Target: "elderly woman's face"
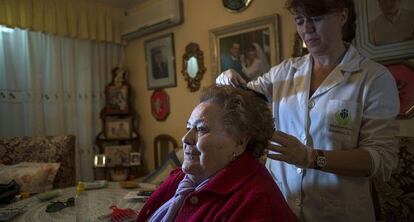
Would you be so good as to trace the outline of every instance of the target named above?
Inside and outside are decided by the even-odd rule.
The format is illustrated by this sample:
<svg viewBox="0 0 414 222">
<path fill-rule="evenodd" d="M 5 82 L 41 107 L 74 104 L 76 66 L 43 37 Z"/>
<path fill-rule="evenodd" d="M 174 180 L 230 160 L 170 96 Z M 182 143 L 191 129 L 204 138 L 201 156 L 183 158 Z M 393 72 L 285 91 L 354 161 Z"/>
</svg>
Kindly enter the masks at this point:
<svg viewBox="0 0 414 222">
<path fill-rule="evenodd" d="M 202 102 L 193 111 L 187 123 L 187 132 L 182 139 L 184 152 L 184 159 L 182 168 L 185 173 L 193 177 L 194 180 L 199 181 L 213 175 L 218 171 L 223 168 L 231 162 L 233 158 L 233 153 L 237 155 L 241 154 L 244 150 L 244 146 L 240 144 L 228 134 L 224 128 L 222 119 L 223 111 L 219 105 L 208 102 Z"/>
</svg>

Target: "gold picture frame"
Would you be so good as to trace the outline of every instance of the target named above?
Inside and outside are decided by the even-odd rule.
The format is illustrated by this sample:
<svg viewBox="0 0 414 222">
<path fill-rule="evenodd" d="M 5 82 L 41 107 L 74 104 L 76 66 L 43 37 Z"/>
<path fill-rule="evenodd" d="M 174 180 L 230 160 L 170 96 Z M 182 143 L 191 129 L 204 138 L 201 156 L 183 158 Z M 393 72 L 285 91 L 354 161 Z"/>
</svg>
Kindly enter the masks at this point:
<svg viewBox="0 0 414 222">
<path fill-rule="evenodd" d="M 355 2 L 356 12 L 358 16 L 357 21 L 357 29 L 355 38 L 354 43 L 359 52 L 365 56 L 374 60 L 379 61 L 383 61 L 400 59 L 409 58 L 414 56 L 414 38 L 410 40 L 402 41 L 391 43 L 377 45 L 372 39 L 372 35 L 371 31 L 375 29 L 369 27 L 374 25 L 371 23 L 378 15 L 380 11 L 377 0 L 359 0 Z M 406 1 L 405 4 L 410 3 L 408 6 L 410 10 L 414 10 L 414 3 L 411 1 Z M 397 33 L 391 33 L 388 31 L 385 35 L 391 37 Z M 406 7 L 404 4 L 400 7 Z"/>
<path fill-rule="evenodd" d="M 242 53 L 247 47 L 253 43 L 257 43 L 262 49 L 267 59 L 268 67 L 272 67 L 280 62 L 280 50 L 279 23 L 279 16 L 276 14 L 250 20 L 213 29 L 209 31 L 211 59 L 211 63 L 212 81 L 214 82 L 216 78 L 223 71 L 224 58 L 228 56 L 231 45 L 237 42 L 240 45 Z"/>
</svg>

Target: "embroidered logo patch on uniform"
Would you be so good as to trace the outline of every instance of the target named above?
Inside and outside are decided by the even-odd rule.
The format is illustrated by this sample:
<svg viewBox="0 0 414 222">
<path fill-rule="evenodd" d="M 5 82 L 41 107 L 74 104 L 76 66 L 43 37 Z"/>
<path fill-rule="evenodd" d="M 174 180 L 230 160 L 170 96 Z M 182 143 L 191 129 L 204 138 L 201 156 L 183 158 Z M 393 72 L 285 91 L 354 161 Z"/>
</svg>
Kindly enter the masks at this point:
<svg viewBox="0 0 414 222">
<path fill-rule="evenodd" d="M 335 118 L 337 123 L 342 126 L 347 126 L 349 122 L 351 119 L 351 115 L 347 109 L 341 109 L 343 110 L 338 110 L 335 114 Z"/>
</svg>

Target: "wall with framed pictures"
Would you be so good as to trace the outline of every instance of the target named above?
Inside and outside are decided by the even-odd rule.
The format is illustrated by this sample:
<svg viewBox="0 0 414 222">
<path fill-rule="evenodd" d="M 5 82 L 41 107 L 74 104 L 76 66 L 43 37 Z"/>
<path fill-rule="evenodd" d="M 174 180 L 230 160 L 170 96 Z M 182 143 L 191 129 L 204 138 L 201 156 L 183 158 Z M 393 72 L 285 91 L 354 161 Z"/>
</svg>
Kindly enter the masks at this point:
<svg viewBox="0 0 414 222">
<path fill-rule="evenodd" d="M 142 164 L 139 145 L 140 141 L 139 135 L 135 128 L 136 124 L 136 114 L 131 104 L 131 88 L 127 80 L 127 73 L 124 69 L 118 68 L 114 68 L 112 72 L 112 80 L 105 88 L 105 106 L 101 111 L 102 131 L 96 136 L 96 143 L 97 149 L 94 160 L 95 172 L 95 179 L 103 179 L 119 181 L 135 178 L 139 175 Z"/>
<path fill-rule="evenodd" d="M 212 84 L 221 67 L 218 49 L 222 49 L 223 60 L 228 50 L 228 42 L 237 41 L 240 37 L 242 46 L 247 48 L 252 43 L 258 43 L 266 54 L 269 65 L 275 65 L 283 59 L 288 57 L 292 54 L 293 36 L 296 30 L 293 17 L 284 7 L 285 1 L 264 0 L 252 1 L 248 6 L 241 9 L 237 7 L 234 13 L 223 5 L 223 0 L 217 1 L 185 1 L 183 7 L 184 20 L 183 24 L 158 32 L 128 41 L 125 47 L 125 60 L 131 73 L 129 81 L 136 94 L 135 101 L 135 108 L 140 117 L 140 130 L 142 141 L 142 147 L 149 148 L 153 147 L 154 138 L 161 133 L 171 134 L 178 142 L 185 133 L 185 127 L 179 127 L 185 125 L 193 109 L 198 103 L 201 90 L 207 86 Z M 197 43 L 204 56 L 204 65 L 206 69 L 200 82 L 200 88 L 196 91 L 190 91 L 187 87 L 187 82 L 184 76 L 180 74 L 185 64 L 181 58 L 186 52 L 186 46 L 192 42 Z M 176 82 L 175 86 L 163 86 L 167 85 L 174 85 L 172 81 L 155 81 L 149 82 L 149 80 L 167 80 L 168 78 L 155 79 L 155 75 L 148 70 L 152 69 L 151 58 L 151 48 L 155 54 L 158 45 L 164 50 L 163 59 L 167 60 L 169 45 L 174 46 L 174 57 Z M 155 89 L 162 89 L 168 94 L 170 106 L 168 117 L 163 122 L 153 117 L 153 104 L 151 99 Z M 149 171 L 155 168 L 153 152 L 141 152 L 142 156 L 145 161 L 145 166 Z M 278 19 L 266 20 L 260 19 L 261 24 L 255 27 L 255 19 L 271 16 L 279 14 Z M 223 30 L 211 39 L 209 35 L 211 30 Z M 167 41 L 169 33 L 173 33 L 173 45 Z M 271 25 L 278 21 L 279 31 L 276 31 L 275 25 Z M 238 31 L 236 24 L 245 23 Z M 212 39 L 216 42 L 217 47 L 211 47 Z M 213 61 L 211 55 L 216 54 Z M 272 32 L 267 36 L 267 31 Z M 215 63 L 215 69 L 211 66 Z"/>
</svg>

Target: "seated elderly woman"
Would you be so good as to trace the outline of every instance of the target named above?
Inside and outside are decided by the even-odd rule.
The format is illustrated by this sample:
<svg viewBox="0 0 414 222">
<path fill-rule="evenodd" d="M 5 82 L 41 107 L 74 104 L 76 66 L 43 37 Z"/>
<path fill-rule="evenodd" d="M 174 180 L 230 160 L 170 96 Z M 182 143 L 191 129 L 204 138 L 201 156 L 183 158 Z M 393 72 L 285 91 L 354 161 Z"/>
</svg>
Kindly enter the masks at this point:
<svg viewBox="0 0 414 222">
<path fill-rule="evenodd" d="M 202 92 L 200 102 L 193 111 L 187 123 L 187 132 L 182 139 L 184 152 L 184 160 L 181 169 L 173 170 L 170 175 L 152 195 L 142 209 L 136 221 L 295 221 L 296 219 L 271 176 L 258 159 L 263 153 L 273 132 L 273 122 L 271 113 L 265 100 L 251 91 L 229 86 L 212 86 Z"/>
</svg>

